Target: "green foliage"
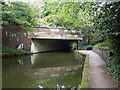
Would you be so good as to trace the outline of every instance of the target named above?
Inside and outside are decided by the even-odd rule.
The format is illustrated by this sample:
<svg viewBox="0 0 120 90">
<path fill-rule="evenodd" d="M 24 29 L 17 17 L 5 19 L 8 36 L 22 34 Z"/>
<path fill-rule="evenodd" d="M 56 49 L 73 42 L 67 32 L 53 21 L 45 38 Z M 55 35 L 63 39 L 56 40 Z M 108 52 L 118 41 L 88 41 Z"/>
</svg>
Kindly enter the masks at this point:
<svg viewBox="0 0 120 90">
<path fill-rule="evenodd" d="M 14 2 L 10 4 L 10 5 L 5 3 L 4 1 L 2 4 L 2 17 L 3 25 L 16 25 L 22 27 L 24 29 L 29 30 L 33 28 L 33 27 L 36 23 L 37 22 L 33 19 L 38 15 L 36 14 L 34 14 L 34 10 L 32 10 L 32 9 L 28 3 L 18 2 Z"/>
<path fill-rule="evenodd" d="M 119 56 L 115 54 L 116 55 L 111 56 L 108 61 L 107 64 L 107 65 L 112 73 L 116 79 L 120 80 L 120 70 L 119 72 L 120 68 L 119 62 L 120 58 Z"/>
<path fill-rule="evenodd" d="M 73 50 L 77 48 L 77 43 L 73 43 L 72 46 L 72 48 Z"/>
<path fill-rule="evenodd" d="M 90 17 L 91 12 L 90 14 L 91 10 L 88 10 L 92 7 L 93 3 L 91 2 L 87 3 L 81 2 L 46 2 L 44 8 L 43 12 L 43 16 L 41 16 L 47 20 L 45 21 L 50 23 L 49 25 L 52 27 L 59 27 L 63 28 L 72 29 L 78 30 L 82 29 L 86 30 L 87 27 L 87 31 L 89 26 L 89 28 L 91 27 L 93 23 L 91 23 L 91 19 L 93 18 L 92 15 Z"/>
<path fill-rule="evenodd" d="M 92 34 L 92 37 L 91 44 L 94 45 L 98 43 L 103 42 L 107 39 L 105 35 L 101 33 L 95 32 L 97 33 Z"/>
<path fill-rule="evenodd" d="M 7 47 L 9 46 L 2 45 L 2 54 L 3 58 L 5 56 L 16 56 L 24 54 L 27 54 L 31 52 L 29 52 L 24 50 L 20 50 L 13 48 Z"/>
<path fill-rule="evenodd" d="M 94 47 L 98 47 L 106 49 L 110 49 L 111 45 L 112 44 L 108 41 L 104 41 L 104 42 L 99 43 L 94 46 Z"/>
<path fill-rule="evenodd" d="M 108 65 L 110 68 L 110 69 L 113 73 L 117 79 L 120 79 L 120 72 L 119 74 L 120 70 L 119 72 L 120 68 L 120 45 L 119 47 L 120 43 L 119 41 L 120 35 L 120 2 L 108 2 L 110 3 L 105 3 L 101 6 L 100 6 L 96 12 L 97 12 L 96 16 L 94 18 L 94 22 L 95 30 L 97 33 L 98 34 L 102 36 L 106 39 L 108 40 L 109 38 L 110 42 L 110 48 L 113 54 L 110 58 L 109 62 L 108 60 Z M 101 36 L 97 37 L 100 38 L 100 37 Z M 98 46 L 100 46 L 99 43 Z M 105 45 L 103 44 L 102 44 L 103 46 Z"/>
<path fill-rule="evenodd" d="M 93 47 L 93 45 L 86 45 L 88 46 L 84 46 L 87 47 Z"/>
<path fill-rule="evenodd" d="M 40 20 L 37 22 L 37 26 L 45 27 L 49 27 L 50 25 L 50 23 L 49 23 L 44 20 Z"/>
</svg>

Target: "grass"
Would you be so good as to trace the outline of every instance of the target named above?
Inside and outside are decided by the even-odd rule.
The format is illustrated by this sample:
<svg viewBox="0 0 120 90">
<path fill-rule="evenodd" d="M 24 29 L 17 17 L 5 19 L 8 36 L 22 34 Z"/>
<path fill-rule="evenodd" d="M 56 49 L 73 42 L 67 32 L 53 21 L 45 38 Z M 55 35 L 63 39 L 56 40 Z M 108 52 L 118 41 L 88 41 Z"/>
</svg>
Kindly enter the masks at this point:
<svg viewBox="0 0 120 90">
<path fill-rule="evenodd" d="M 17 56 L 21 55 L 30 54 L 30 52 L 28 51 L 23 50 L 19 50 L 14 48 L 8 47 L 10 46 L 1 45 L 2 47 L 2 56 L 4 57 Z"/>
</svg>

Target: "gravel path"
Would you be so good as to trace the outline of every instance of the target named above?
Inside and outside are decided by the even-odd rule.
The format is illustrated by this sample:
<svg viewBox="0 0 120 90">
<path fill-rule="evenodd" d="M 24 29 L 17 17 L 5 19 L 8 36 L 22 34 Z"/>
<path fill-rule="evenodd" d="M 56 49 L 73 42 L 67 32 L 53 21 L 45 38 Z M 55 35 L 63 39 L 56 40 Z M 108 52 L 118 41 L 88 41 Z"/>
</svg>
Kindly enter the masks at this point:
<svg viewBox="0 0 120 90">
<path fill-rule="evenodd" d="M 100 56 L 92 51 L 79 50 L 77 51 L 88 55 L 89 57 L 89 62 L 88 60 L 89 64 L 89 72 L 88 70 L 89 74 L 90 80 L 92 84 L 92 87 L 95 88 L 115 88 L 119 85 L 118 84 L 115 79 L 111 76 L 105 66 L 105 64 L 104 60 L 102 60 Z"/>
</svg>

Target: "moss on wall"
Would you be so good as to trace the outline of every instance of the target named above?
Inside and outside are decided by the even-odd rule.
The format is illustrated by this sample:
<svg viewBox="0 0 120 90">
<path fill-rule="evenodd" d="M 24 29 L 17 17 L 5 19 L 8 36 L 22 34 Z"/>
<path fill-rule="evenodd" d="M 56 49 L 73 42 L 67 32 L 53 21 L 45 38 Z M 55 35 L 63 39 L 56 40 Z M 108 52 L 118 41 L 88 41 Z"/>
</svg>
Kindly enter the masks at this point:
<svg viewBox="0 0 120 90">
<path fill-rule="evenodd" d="M 86 55 L 86 60 L 85 61 L 83 70 L 82 75 L 82 81 L 79 87 L 82 88 L 92 88 L 92 86 L 90 81 L 89 72 L 89 67 L 87 57 Z"/>
<path fill-rule="evenodd" d="M 92 88 L 91 81 L 90 83 L 89 70 L 88 57 L 88 55 L 86 55 L 77 51 L 75 51 L 76 58 L 78 58 L 82 64 L 82 70 L 83 68 L 82 72 L 83 70 L 82 75 L 82 81 L 79 86 L 79 88 Z"/>
</svg>

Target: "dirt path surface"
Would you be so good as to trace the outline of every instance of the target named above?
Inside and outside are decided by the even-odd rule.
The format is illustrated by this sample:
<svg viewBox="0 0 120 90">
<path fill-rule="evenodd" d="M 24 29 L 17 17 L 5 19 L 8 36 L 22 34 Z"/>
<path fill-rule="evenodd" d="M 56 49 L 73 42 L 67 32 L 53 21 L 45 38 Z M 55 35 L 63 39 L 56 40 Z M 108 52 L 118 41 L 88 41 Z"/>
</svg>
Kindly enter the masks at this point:
<svg viewBox="0 0 120 90">
<path fill-rule="evenodd" d="M 79 50 L 77 51 L 88 55 L 89 59 L 88 58 L 89 69 L 88 73 L 89 72 L 90 81 L 92 85 L 93 88 L 116 88 L 118 86 L 118 82 L 116 82 L 116 81 L 109 73 L 105 66 L 105 64 L 104 60 L 101 59 L 101 57 L 92 51 Z"/>
</svg>

